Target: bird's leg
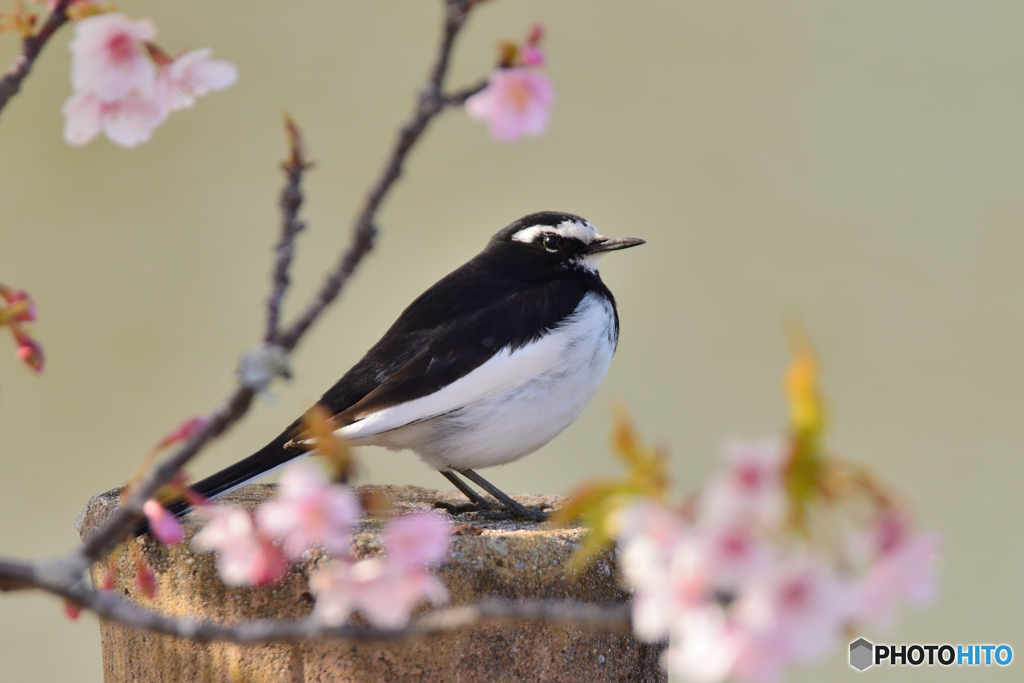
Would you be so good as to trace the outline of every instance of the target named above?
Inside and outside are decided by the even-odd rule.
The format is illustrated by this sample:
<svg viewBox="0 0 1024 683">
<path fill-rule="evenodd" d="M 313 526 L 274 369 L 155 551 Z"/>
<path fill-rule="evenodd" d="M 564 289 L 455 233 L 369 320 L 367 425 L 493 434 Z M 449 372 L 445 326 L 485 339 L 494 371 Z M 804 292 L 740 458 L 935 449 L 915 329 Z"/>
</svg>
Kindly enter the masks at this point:
<svg viewBox="0 0 1024 683">
<path fill-rule="evenodd" d="M 489 510 L 500 509 L 500 507 L 482 497 L 464 482 L 451 470 L 445 470 L 440 472 L 446 478 L 474 504 L 478 506 L 481 510 Z"/>
<path fill-rule="evenodd" d="M 546 519 L 547 515 L 540 511 L 527 508 L 513 499 L 472 470 L 467 469 L 465 470 L 457 470 L 457 472 L 482 488 L 503 504 L 509 513 L 513 516 L 532 520 L 541 521 Z"/>
</svg>

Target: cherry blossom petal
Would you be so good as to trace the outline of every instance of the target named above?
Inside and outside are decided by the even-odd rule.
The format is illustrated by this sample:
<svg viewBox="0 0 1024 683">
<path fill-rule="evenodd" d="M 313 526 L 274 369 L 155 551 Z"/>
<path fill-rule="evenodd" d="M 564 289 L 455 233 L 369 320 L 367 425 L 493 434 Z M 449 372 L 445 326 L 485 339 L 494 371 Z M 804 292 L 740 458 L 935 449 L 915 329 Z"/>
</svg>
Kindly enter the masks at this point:
<svg viewBox="0 0 1024 683">
<path fill-rule="evenodd" d="M 677 512 L 653 501 L 642 501 L 625 508 L 618 514 L 616 522 L 620 527 L 620 556 L 625 579 L 632 585 L 641 585 L 665 576 L 679 545 L 692 535 L 692 528 Z"/>
<path fill-rule="evenodd" d="M 134 91 L 120 99 L 103 103 L 103 129 L 108 138 L 114 143 L 123 147 L 130 148 L 147 141 L 151 138 L 152 132 L 165 118 L 166 112 L 157 101 Z"/>
<path fill-rule="evenodd" d="M 751 683 L 780 683 L 783 679 L 783 670 L 791 657 L 782 641 L 773 637 L 756 637 L 742 629 L 737 629 L 734 635 L 737 646 L 737 654 L 731 675 L 736 680 Z"/>
<path fill-rule="evenodd" d="M 357 608 L 357 597 L 360 584 L 366 582 L 352 576 L 352 568 L 355 563 L 342 557 L 331 561 L 328 565 L 313 572 L 309 579 L 309 589 L 317 597 L 312 615 L 327 625 L 339 625 L 345 622 Z"/>
<path fill-rule="evenodd" d="M 748 525 L 733 524 L 712 527 L 701 531 L 698 542 L 694 544 L 697 554 L 696 563 L 703 575 L 707 576 L 714 585 L 720 588 L 732 588 L 770 569 L 773 561 L 771 546 Z"/>
<path fill-rule="evenodd" d="M 685 610 L 673 621 L 672 634 L 665 661 L 669 671 L 688 681 L 699 683 L 710 683 L 726 680 L 740 654 L 740 642 L 721 610 L 716 605 L 703 608 Z"/>
<path fill-rule="evenodd" d="M 420 603 L 426 601 L 436 604 L 445 602 L 448 598 L 447 589 L 432 573 L 424 569 L 414 569 L 406 572 L 399 570 L 383 579 L 372 583 L 360 597 L 360 610 L 369 621 L 380 628 L 399 629 L 408 624 L 413 610 Z"/>
<path fill-rule="evenodd" d="M 141 49 L 141 44 L 156 39 L 156 28 L 149 19 L 135 20 L 121 13 L 107 13 L 83 19 L 76 24 L 75 35 L 69 46 L 72 56 L 72 84 L 75 91 L 91 92 L 102 100 L 115 100 L 133 91 L 137 91 L 148 97 L 154 93 L 156 71 L 155 66 Z"/>
<path fill-rule="evenodd" d="M 938 537 L 930 534 L 920 534 L 907 538 L 877 559 L 868 569 L 860 585 L 858 597 L 858 616 L 875 627 L 888 631 L 895 625 L 895 608 L 901 600 L 917 605 L 922 605 L 932 601 L 937 590 L 936 585 L 935 567 L 940 545 Z"/>
<path fill-rule="evenodd" d="M 311 575 L 309 585 L 316 598 L 313 614 L 327 625 L 343 624 L 354 611 L 360 611 L 370 623 L 381 628 L 396 629 L 407 625 L 414 607 L 425 600 L 437 604 L 448 599 L 448 593 L 442 583 L 426 569 L 403 569 L 389 563 L 386 558 L 376 557 L 355 562 L 345 559 L 337 559 Z"/>
<path fill-rule="evenodd" d="M 452 527 L 447 517 L 434 513 L 415 513 L 390 519 L 383 533 L 384 545 L 390 561 L 399 568 L 410 568 L 427 565 L 435 565 L 441 562 L 447 554 L 451 539 Z"/>
<path fill-rule="evenodd" d="M 96 137 L 102 129 L 103 123 L 103 104 L 92 92 L 79 92 L 72 95 L 65 101 L 61 112 L 65 115 L 64 140 L 71 146 L 81 146 L 86 144 Z"/>
<path fill-rule="evenodd" d="M 212 48 L 203 48 L 183 54 L 161 68 L 158 78 L 158 86 L 165 105 L 172 111 L 190 108 L 195 104 L 196 99 L 217 90 L 225 89 L 236 82 L 238 75 L 238 67 L 229 61 L 211 59 Z"/>
<path fill-rule="evenodd" d="M 499 69 L 493 72 L 486 87 L 466 101 L 466 110 L 470 117 L 487 122 L 491 138 L 505 142 L 513 142 L 525 136 L 536 136 L 542 134 L 549 126 L 549 110 L 555 98 L 553 85 L 547 76 L 530 68 L 520 67 L 507 69 Z"/>
<path fill-rule="evenodd" d="M 818 659 L 837 642 L 853 615 L 855 594 L 853 584 L 820 559 L 810 556 L 800 556 L 792 559 L 771 573 L 760 576 L 751 582 L 735 607 L 740 621 L 759 638 L 781 643 L 787 653 L 799 661 Z"/>
<path fill-rule="evenodd" d="M 676 512 L 654 501 L 644 501 L 630 506 L 619 513 L 617 522 L 621 526 L 619 553 L 623 576 L 628 586 L 633 589 L 632 609 L 634 629 L 639 639 L 652 642 L 664 639 L 676 614 L 694 604 L 704 596 L 706 586 L 702 577 L 696 573 L 692 560 L 693 554 L 686 549 L 694 540 L 693 532 L 688 522 Z"/>
<path fill-rule="evenodd" d="M 199 551 L 216 553 L 218 571 L 225 584 L 233 586 L 252 585 L 261 585 L 274 582 L 286 573 L 288 566 L 281 550 L 268 539 L 258 535 L 251 515 L 243 509 L 218 505 L 210 505 L 198 510 L 210 521 L 192 538 L 192 545 Z"/>
<path fill-rule="evenodd" d="M 329 484 L 318 468 L 307 462 L 299 462 L 287 468 L 282 476 L 277 498 L 260 506 L 256 516 L 260 529 L 270 536 L 282 539 L 285 554 L 294 559 L 313 546 L 321 545 L 334 553 L 346 553 L 349 547 L 348 531 L 360 515 L 359 501 L 348 486 Z"/>
<path fill-rule="evenodd" d="M 785 443 L 780 440 L 771 439 L 751 442 L 735 441 L 726 444 L 724 455 L 729 464 L 729 468 L 704 488 L 699 499 L 699 517 L 710 523 L 727 523 L 739 521 L 752 521 L 774 528 L 781 523 L 786 512 L 786 494 L 783 481 L 783 472 L 787 453 Z"/>
</svg>

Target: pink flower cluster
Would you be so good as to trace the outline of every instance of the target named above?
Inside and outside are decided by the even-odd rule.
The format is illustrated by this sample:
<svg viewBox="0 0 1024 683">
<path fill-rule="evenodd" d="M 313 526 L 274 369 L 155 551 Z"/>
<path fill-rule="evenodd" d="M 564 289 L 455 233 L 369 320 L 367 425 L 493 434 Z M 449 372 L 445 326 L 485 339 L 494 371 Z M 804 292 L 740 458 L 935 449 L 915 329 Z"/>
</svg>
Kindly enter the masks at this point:
<svg viewBox="0 0 1024 683">
<path fill-rule="evenodd" d="M 621 512 L 618 540 L 624 578 L 633 591 L 633 624 L 639 638 L 650 641 L 669 640 L 666 662 L 671 672 L 689 681 L 779 681 L 787 663 L 817 661 L 852 630 L 862 625 L 890 625 L 894 608 L 901 602 L 920 604 L 932 599 L 935 589 L 934 564 L 939 547 L 935 536 L 913 533 L 908 518 L 892 508 L 879 511 L 868 525 L 835 531 L 824 544 L 795 533 L 787 521 L 787 494 L 785 488 L 786 446 L 785 442 L 733 443 L 725 450 L 729 466 L 708 484 L 684 513 L 648 499 Z"/>
<path fill-rule="evenodd" d="M 544 33 L 541 24 L 534 24 L 522 45 L 507 43 L 501 46 L 502 64 L 493 71 L 486 86 L 480 91 L 466 100 L 465 107 L 470 117 L 487 123 L 490 134 L 493 139 L 504 142 L 514 142 L 525 136 L 538 136 L 545 132 L 549 124 L 549 111 L 555 97 L 553 84 L 547 76 L 536 69 L 546 62 L 546 56 L 539 45 Z"/>
<path fill-rule="evenodd" d="M 7 326 L 11 331 L 17 346 L 17 355 L 26 365 L 36 372 L 41 372 L 44 364 L 44 359 L 42 347 L 25 329 L 23 325 L 36 321 L 36 305 L 24 290 L 15 290 L 0 283 L 0 299 L 4 300 L 0 308 L 0 326 Z"/>
<path fill-rule="evenodd" d="M 78 146 L 88 143 L 102 131 L 114 143 L 124 147 L 133 147 L 150 139 L 153 130 L 163 122 L 171 112 L 192 107 L 197 98 L 232 85 L 237 79 L 237 67 L 229 62 L 211 59 L 209 48 L 187 52 L 171 59 L 153 43 L 157 30 L 149 19 L 135 20 L 121 13 L 105 13 L 79 21 L 69 48 L 72 54 L 71 80 L 74 92 L 63 105 L 65 120 L 64 137 L 69 144 Z"/>
<path fill-rule="evenodd" d="M 310 576 L 310 590 L 317 597 L 313 614 L 326 624 L 339 625 L 348 619 L 352 612 L 358 610 L 372 623 L 380 628 L 397 629 L 407 624 L 414 607 L 425 599 L 436 605 L 448 599 L 447 589 L 428 568 L 440 564 L 447 555 L 451 532 L 447 518 L 437 513 L 418 513 L 391 519 L 383 531 L 384 555 L 356 561 L 345 557 L 338 557 Z"/>
<path fill-rule="evenodd" d="M 310 576 L 310 590 L 316 597 L 314 615 L 326 623 L 341 624 L 355 611 L 360 611 L 371 623 L 382 628 L 395 628 L 406 624 L 413 608 L 425 599 L 437 604 L 447 599 L 445 587 L 428 569 L 441 563 L 447 554 L 451 533 L 450 523 L 445 516 L 429 513 L 416 513 L 390 519 L 383 532 L 384 555 L 357 561 L 350 556 L 350 531 L 360 515 L 359 501 L 348 486 L 328 483 L 320 471 L 310 463 L 300 462 L 284 470 L 277 498 L 260 506 L 253 515 L 242 509 L 219 505 L 205 505 L 199 509 L 209 522 L 193 537 L 192 546 L 203 552 L 216 552 L 219 575 L 227 585 L 265 585 L 282 579 L 291 563 L 315 546 L 325 548 L 333 557 Z"/>
</svg>

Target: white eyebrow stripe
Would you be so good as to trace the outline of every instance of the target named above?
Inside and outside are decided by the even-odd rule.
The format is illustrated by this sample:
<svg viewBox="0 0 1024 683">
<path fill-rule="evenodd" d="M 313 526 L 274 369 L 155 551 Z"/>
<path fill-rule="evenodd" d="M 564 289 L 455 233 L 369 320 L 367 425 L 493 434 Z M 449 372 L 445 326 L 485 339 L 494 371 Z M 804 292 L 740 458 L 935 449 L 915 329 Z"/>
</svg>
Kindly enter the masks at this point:
<svg viewBox="0 0 1024 683">
<path fill-rule="evenodd" d="M 601 236 L 595 228 L 588 223 L 582 223 L 574 221 L 565 221 L 556 226 L 533 226 L 520 230 L 513 235 L 512 240 L 527 243 L 531 243 L 544 233 L 555 233 L 566 238 L 575 238 L 585 244 L 589 244 Z"/>
</svg>

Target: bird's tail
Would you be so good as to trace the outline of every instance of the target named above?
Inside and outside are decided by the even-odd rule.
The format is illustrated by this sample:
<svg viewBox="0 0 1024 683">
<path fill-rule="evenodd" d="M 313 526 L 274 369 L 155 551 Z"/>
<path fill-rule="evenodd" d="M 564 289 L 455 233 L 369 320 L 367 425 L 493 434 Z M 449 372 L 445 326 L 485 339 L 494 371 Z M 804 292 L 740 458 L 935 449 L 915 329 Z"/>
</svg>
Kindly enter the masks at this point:
<svg viewBox="0 0 1024 683">
<path fill-rule="evenodd" d="M 301 417 L 272 441 L 255 453 L 232 465 L 217 472 L 194 484 L 190 488 L 204 498 L 214 499 L 284 466 L 296 459 L 305 455 L 309 452 L 301 448 L 285 447 L 301 429 L 302 423 Z M 179 517 L 188 513 L 192 506 L 188 501 L 180 500 L 167 506 L 168 511 Z M 137 536 L 148 532 L 148 526 L 144 523 L 136 531 Z"/>
</svg>

